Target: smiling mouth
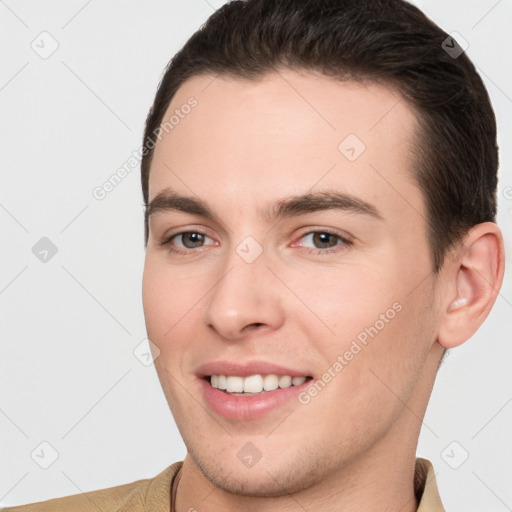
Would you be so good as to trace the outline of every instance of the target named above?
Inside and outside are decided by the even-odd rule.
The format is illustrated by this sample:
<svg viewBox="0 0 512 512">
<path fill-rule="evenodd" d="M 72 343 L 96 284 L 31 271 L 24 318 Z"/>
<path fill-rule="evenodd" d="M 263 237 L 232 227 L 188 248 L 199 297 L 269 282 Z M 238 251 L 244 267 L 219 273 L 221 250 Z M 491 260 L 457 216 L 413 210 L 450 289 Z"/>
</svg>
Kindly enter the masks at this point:
<svg viewBox="0 0 512 512">
<path fill-rule="evenodd" d="M 234 396 L 250 396 L 262 394 L 280 389 L 285 389 L 294 386 L 298 386 L 313 378 L 310 376 L 293 377 L 288 375 L 266 374 L 256 374 L 245 377 L 230 375 L 213 375 L 205 377 L 205 380 L 213 387 L 227 394 Z"/>
</svg>

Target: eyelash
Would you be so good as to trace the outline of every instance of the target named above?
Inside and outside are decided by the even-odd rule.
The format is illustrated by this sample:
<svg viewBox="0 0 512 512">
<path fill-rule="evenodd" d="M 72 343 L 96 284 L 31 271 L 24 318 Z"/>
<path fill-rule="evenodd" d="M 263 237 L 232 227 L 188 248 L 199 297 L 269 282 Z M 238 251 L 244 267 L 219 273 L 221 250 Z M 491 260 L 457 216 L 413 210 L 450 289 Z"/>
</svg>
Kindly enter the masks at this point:
<svg viewBox="0 0 512 512">
<path fill-rule="evenodd" d="M 186 231 L 179 232 L 172 235 L 163 241 L 161 242 L 161 246 L 168 246 L 169 252 L 179 254 L 188 254 L 195 251 L 193 249 L 189 249 L 185 250 L 181 249 L 176 249 L 173 245 L 172 247 L 171 241 L 175 238 L 181 235 L 190 234 L 199 234 L 209 238 L 207 234 L 199 229 L 194 230 Z"/>
<path fill-rule="evenodd" d="M 311 234 L 326 234 L 331 235 L 339 239 L 342 242 L 337 244 L 332 248 L 322 249 L 305 248 L 308 254 L 312 254 L 317 256 L 322 255 L 331 254 L 339 251 L 336 247 L 345 245 L 349 247 L 353 245 L 353 242 L 347 238 L 340 235 L 340 234 L 327 229 L 322 229 L 320 230 L 314 230 L 304 233 L 299 239 L 299 240 Z M 195 230 L 178 232 L 172 235 L 160 243 L 161 246 L 167 246 L 170 253 L 185 255 L 195 251 L 195 248 L 185 250 L 176 248 L 170 243 L 173 239 L 179 236 L 187 234 L 199 234 L 209 238 L 206 233 L 198 229 Z"/>
<path fill-rule="evenodd" d="M 309 235 L 314 234 L 327 234 L 332 236 L 338 239 L 342 243 L 338 243 L 333 247 L 324 249 L 304 248 L 308 254 L 318 255 L 322 256 L 334 253 L 339 252 L 339 246 L 344 246 L 349 247 L 353 245 L 353 241 L 333 231 L 326 229 L 322 229 L 320 230 L 314 230 L 304 233 L 299 239 L 299 240 Z"/>
</svg>

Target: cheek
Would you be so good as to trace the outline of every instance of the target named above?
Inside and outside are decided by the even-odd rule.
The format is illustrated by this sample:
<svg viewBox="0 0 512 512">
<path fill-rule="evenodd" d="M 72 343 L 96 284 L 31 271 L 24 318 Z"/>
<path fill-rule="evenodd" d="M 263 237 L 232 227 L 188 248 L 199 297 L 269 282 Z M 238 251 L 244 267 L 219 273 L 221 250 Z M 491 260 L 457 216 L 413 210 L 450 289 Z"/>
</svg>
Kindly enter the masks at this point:
<svg viewBox="0 0 512 512">
<path fill-rule="evenodd" d="M 185 280 L 179 277 L 179 270 L 148 251 L 146 255 L 142 285 L 142 299 L 147 333 L 148 337 L 159 349 L 159 355 L 154 362 L 158 377 L 171 410 L 176 417 L 189 417 L 193 406 L 187 398 L 189 394 L 183 391 L 183 384 L 179 384 L 174 376 L 183 375 L 187 357 L 186 353 L 197 322 L 193 320 L 194 306 L 198 303 L 201 292 L 198 288 L 198 280 L 189 279 Z"/>
<path fill-rule="evenodd" d="M 179 278 L 179 271 L 165 263 L 160 257 L 147 253 L 145 262 L 142 287 L 142 296 L 145 320 L 149 338 L 160 346 L 163 340 L 170 336 L 181 319 L 185 317 L 187 313 L 198 300 L 197 282 L 190 280 L 185 281 Z"/>
<path fill-rule="evenodd" d="M 379 332 L 398 316 L 396 310 L 401 308 L 397 302 L 400 298 L 387 278 L 381 278 L 382 272 L 353 265 L 345 265 L 339 268 L 327 267 L 318 268 L 313 272 L 302 271 L 299 279 L 290 272 L 287 278 L 290 286 L 311 312 L 306 315 L 298 315 L 297 319 L 308 332 L 314 333 L 313 341 L 320 333 L 332 348 L 338 351 L 361 333 L 360 338 L 364 339 L 364 330 L 376 324 Z M 385 323 L 381 318 L 383 314 Z"/>
<path fill-rule="evenodd" d="M 170 371 L 178 371 L 184 374 L 192 365 L 191 360 L 196 352 L 196 342 L 204 337 L 204 324 L 202 320 L 203 302 L 218 278 L 218 274 L 199 269 L 185 271 L 182 267 L 170 264 L 160 255 L 154 255 L 147 252 L 144 268 L 142 294 L 145 321 L 148 338 L 159 348 L 161 356 L 157 362 Z"/>
<path fill-rule="evenodd" d="M 162 331 L 161 324 L 163 320 L 166 301 L 166 293 L 167 287 L 165 283 L 165 274 L 161 275 L 159 269 L 152 259 L 148 252 L 145 261 L 142 284 L 142 293 L 143 307 L 146 326 L 149 338 L 154 341 L 155 334 Z"/>
<path fill-rule="evenodd" d="M 349 380 L 342 385 L 347 386 L 354 392 L 370 385 L 369 395 L 375 394 L 374 386 L 381 386 L 375 374 L 391 385 L 403 390 L 416 373 L 434 337 L 428 309 L 430 293 L 427 285 L 421 286 L 412 293 L 408 282 L 391 268 L 387 271 L 349 266 L 339 269 L 326 268 L 314 272 L 314 277 L 303 271 L 300 281 L 289 276 L 290 288 L 300 290 L 299 295 L 310 311 L 299 308 L 291 322 L 298 323 L 316 352 L 321 352 L 325 372 L 337 362 L 337 374 L 344 376 L 337 381 Z"/>
</svg>

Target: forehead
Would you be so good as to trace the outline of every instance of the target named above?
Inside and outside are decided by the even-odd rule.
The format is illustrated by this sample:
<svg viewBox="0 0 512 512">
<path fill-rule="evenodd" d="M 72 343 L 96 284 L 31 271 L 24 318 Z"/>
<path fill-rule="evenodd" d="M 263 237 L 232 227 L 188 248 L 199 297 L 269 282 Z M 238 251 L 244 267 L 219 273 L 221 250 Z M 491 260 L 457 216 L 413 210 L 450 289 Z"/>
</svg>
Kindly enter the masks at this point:
<svg viewBox="0 0 512 512">
<path fill-rule="evenodd" d="M 195 76 L 180 86 L 163 118 L 163 126 L 174 115 L 173 122 L 155 147 L 149 183 L 149 199 L 168 186 L 200 195 L 219 193 L 229 199 L 231 193 L 256 193 L 255 184 L 263 196 L 268 198 L 285 191 L 289 193 L 304 193 L 319 184 L 329 187 L 342 188 L 345 192 L 363 194 L 368 200 L 377 195 L 385 196 L 392 201 L 401 195 L 418 210 L 424 208 L 412 174 L 413 148 L 418 124 L 415 112 L 396 90 L 381 84 L 349 81 L 342 82 L 311 72 L 282 70 L 251 80 L 222 76 Z"/>
</svg>

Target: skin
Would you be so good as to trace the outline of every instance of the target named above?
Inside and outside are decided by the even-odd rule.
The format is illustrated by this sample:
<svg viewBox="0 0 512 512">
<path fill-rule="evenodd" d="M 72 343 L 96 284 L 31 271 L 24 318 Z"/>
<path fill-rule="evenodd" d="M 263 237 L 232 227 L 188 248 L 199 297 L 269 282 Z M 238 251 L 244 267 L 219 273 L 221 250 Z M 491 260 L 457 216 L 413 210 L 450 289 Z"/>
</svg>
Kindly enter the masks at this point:
<svg viewBox="0 0 512 512">
<path fill-rule="evenodd" d="M 217 220 L 177 211 L 159 211 L 151 215 L 143 283 L 143 300 L 148 336 L 160 352 L 155 364 L 162 387 L 187 449 L 176 500 L 177 511 L 304 511 L 415 511 L 417 506 L 412 484 L 418 436 L 443 349 L 464 343 L 485 319 L 495 299 L 503 274 L 503 245 L 499 229 L 492 223 L 481 224 L 471 230 L 438 275 L 433 273 L 427 240 L 425 203 L 412 175 L 416 121 L 415 113 L 397 92 L 382 85 L 335 81 L 314 73 L 282 70 L 255 81 L 213 76 L 192 77 L 178 90 L 164 119 L 194 95 L 198 106 L 156 144 L 149 181 L 149 201 L 166 189 L 207 201 Z M 319 379 L 351 345 L 352 341 L 397 302 L 403 307 L 306 406 L 294 400 L 259 419 L 248 421 L 228 420 L 212 412 L 202 400 L 195 371 L 199 365 L 214 360 L 263 360 L 298 369 Z M 324 210 L 271 222 L 260 213 L 264 206 L 285 197 L 328 189 L 350 194 L 374 206 L 383 218 L 342 210 Z M 350 132 L 363 141 L 367 149 L 352 163 L 337 148 Z M 248 235 L 260 243 L 263 253 L 250 265 L 235 250 Z M 241 463 L 236 453 L 249 441 L 262 453 L 262 459 L 251 468 Z M 160 245 L 174 234 L 199 230 L 207 235 L 195 248 L 187 237 L 176 236 L 166 245 Z M 311 233 L 327 229 L 353 241 L 349 245 L 334 237 L 315 240 Z M 187 252 L 179 255 L 170 251 L 171 247 Z"/>
</svg>

